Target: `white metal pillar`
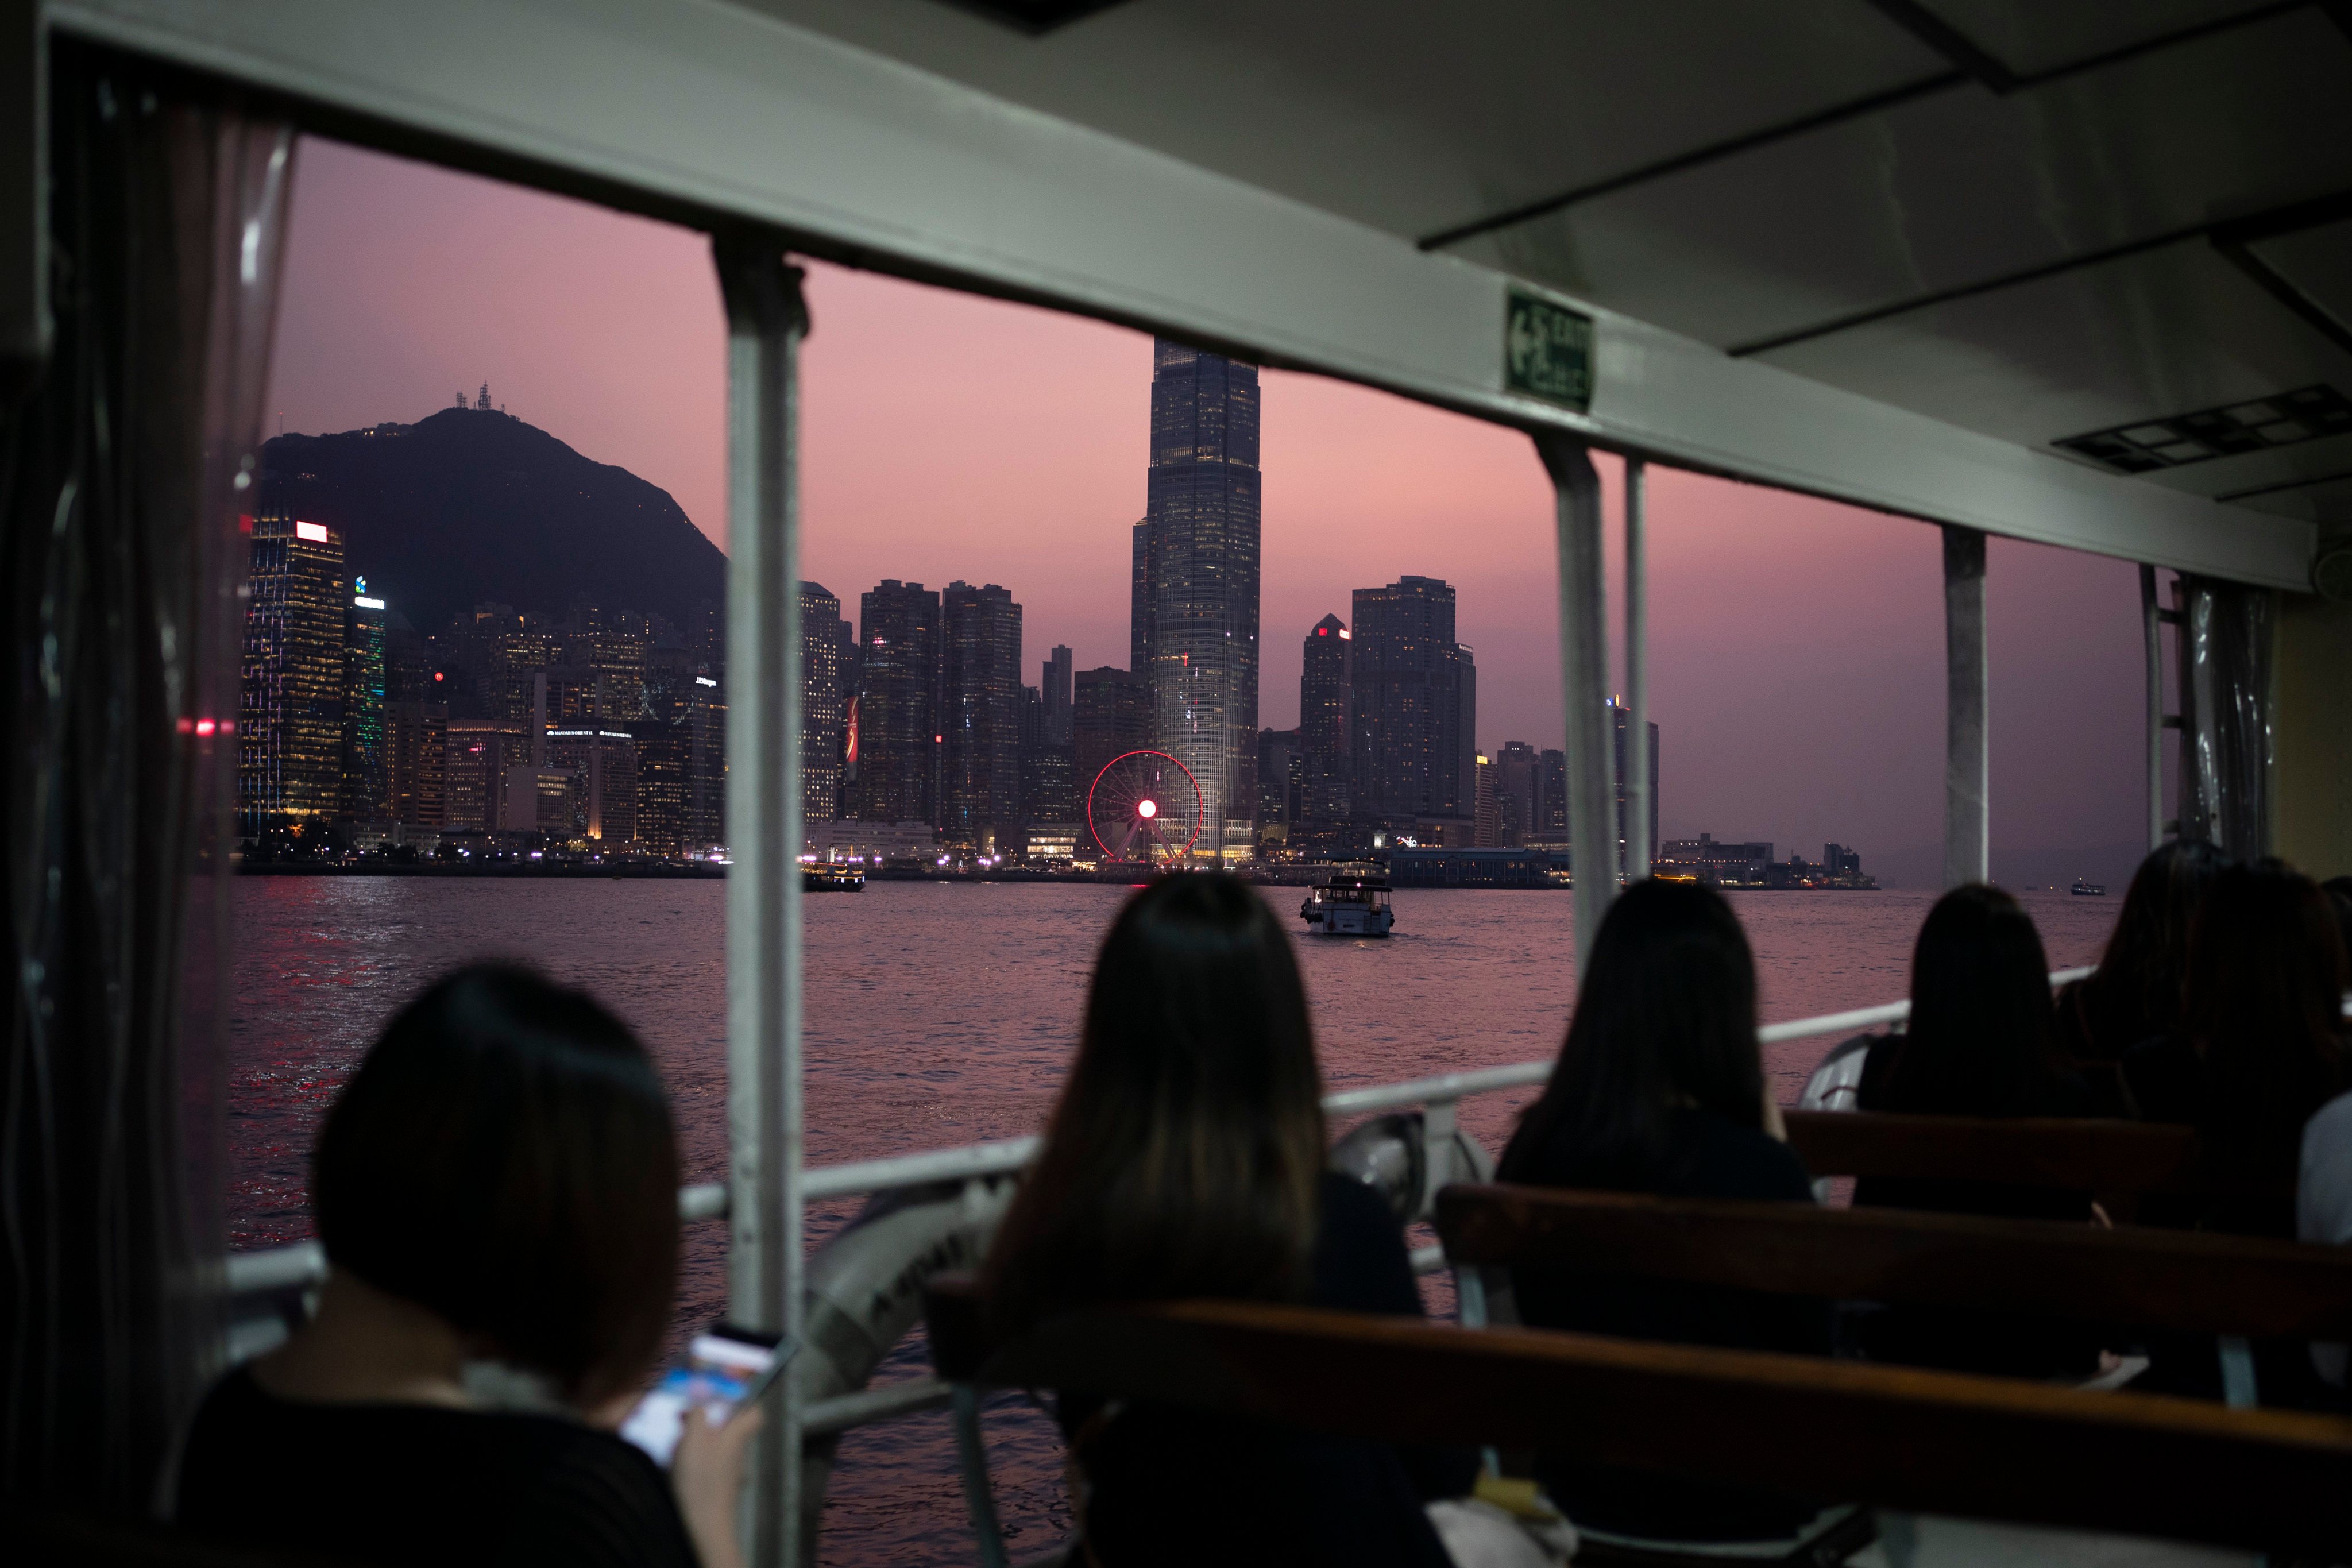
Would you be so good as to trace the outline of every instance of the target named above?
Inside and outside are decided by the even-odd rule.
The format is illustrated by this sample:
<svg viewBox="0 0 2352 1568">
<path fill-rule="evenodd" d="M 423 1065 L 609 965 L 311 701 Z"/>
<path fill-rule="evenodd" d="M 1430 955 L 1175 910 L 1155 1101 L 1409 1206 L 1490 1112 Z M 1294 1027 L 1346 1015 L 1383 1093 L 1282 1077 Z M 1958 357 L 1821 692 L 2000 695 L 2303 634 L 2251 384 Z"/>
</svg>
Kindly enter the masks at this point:
<svg viewBox="0 0 2352 1568">
<path fill-rule="evenodd" d="M 1942 529 L 1948 664 L 1948 736 L 1946 831 L 1943 881 L 1945 888 L 1989 880 L 1989 672 L 1985 637 L 1986 534 L 1972 529 L 1946 524 Z"/>
<path fill-rule="evenodd" d="M 1574 891 L 1575 939 L 1580 984 L 1601 921 L 1617 889 L 1612 744 L 1608 704 L 1604 577 L 1601 545 L 1603 521 L 1598 476 L 1584 443 L 1562 433 L 1540 432 L 1532 437 L 1556 490 L 1561 658 Z"/>
<path fill-rule="evenodd" d="M 2155 567 L 2143 563 L 2138 569 L 2141 596 L 2146 675 L 2146 768 L 2147 847 L 2153 853 L 2164 841 L 2162 742 L 2164 720 L 2160 626 L 2161 616 L 2158 596 Z"/>
<path fill-rule="evenodd" d="M 1650 843 L 1655 826 L 1651 815 L 1651 779 L 1646 692 L 1646 600 L 1645 521 L 1646 466 L 1640 458 L 1627 458 L 1624 472 L 1624 705 L 1627 739 L 1624 791 L 1624 870 L 1628 883 L 1646 878 L 1651 871 Z"/>
<path fill-rule="evenodd" d="M 797 591 L 796 360 L 808 323 L 798 269 L 786 266 L 782 240 L 770 233 L 721 234 L 713 244 L 729 322 L 729 544 L 726 837 L 731 862 L 727 889 L 730 1190 L 729 1316 L 740 1324 L 797 1337 L 803 1331 L 801 974 L 799 596 Z M 751 1562 L 763 1568 L 800 1560 L 801 1401 L 796 1377 L 779 1378 L 751 1487 Z"/>
</svg>

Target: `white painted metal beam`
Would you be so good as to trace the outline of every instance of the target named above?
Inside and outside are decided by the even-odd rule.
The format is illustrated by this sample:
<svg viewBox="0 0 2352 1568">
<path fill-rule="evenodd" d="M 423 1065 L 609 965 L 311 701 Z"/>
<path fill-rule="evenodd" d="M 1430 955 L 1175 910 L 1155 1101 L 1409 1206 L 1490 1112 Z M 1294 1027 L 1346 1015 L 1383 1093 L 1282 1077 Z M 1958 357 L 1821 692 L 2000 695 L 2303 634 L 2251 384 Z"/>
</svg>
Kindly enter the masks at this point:
<svg viewBox="0 0 2352 1568">
<path fill-rule="evenodd" d="M 504 165 L 643 196 L 646 206 L 691 208 L 780 226 L 810 251 L 1144 327 L 1272 363 L 1318 371 L 1528 428 L 1570 429 L 1596 446 L 1919 518 L 2255 584 L 2304 590 L 2315 540 L 2311 524 L 2195 499 L 1928 419 L 1594 308 L 1597 371 L 1590 414 L 1572 413 L 1503 389 L 1505 276 L 860 49 L 714 0 L 50 0 L 53 26 L 301 98 Z"/>
</svg>

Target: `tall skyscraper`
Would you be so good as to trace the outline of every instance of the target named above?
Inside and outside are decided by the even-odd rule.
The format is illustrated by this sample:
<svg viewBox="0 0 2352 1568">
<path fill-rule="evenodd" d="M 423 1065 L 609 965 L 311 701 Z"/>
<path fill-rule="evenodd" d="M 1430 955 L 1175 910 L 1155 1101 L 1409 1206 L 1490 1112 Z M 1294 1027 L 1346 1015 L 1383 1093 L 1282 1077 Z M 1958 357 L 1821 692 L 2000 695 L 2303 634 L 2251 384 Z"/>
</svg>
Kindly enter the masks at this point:
<svg viewBox="0 0 2352 1568">
<path fill-rule="evenodd" d="M 1289 857 L 1292 831 L 1305 814 L 1307 772 L 1301 729 L 1283 731 L 1266 730 L 1260 731 L 1257 775 L 1258 796 L 1256 820 L 1260 854 L 1268 857 Z"/>
<path fill-rule="evenodd" d="M 391 820 L 404 825 L 441 828 L 446 823 L 447 716 L 446 705 L 415 700 L 395 700 L 387 704 L 386 735 Z"/>
<path fill-rule="evenodd" d="M 1194 858 L 1210 862 L 1244 858 L 1251 851 L 1256 789 L 1260 521 L 1258 374 L 1252 366 L 1163 340 L 1156 342 L 1147 512 L 1136 533 L 1133 645 L 1138 669 L 1150 682 L 1152 745 L 1177 758 L 1192 773 L 1203 798 L 1203 828 Z"/>
<path fill-rule="evenodd" d="M 1351 742 L 1352 638 L 1349 628 L 1334 615 L 1326 615 L 1306 636 L 1300 689 L 1299 746 L 1303 773 L 1302 816 L 1307 820 L 1330 826 L 1346 820 L 1350 813 L 1353 750 Z"/>
<path fill-rule="evenodd" d="M 887 579 L 861 596 L 857 814 L 866 823 L 912 822 L 939 826 L 940 756 L 944 744 L 939 710 L 940 608 L 939 595 L 917 584 Z"/>
<path fill-rule="evenodd" d="M 1066 747 L 1073 742 L 1071 721 L 1074 692 L 1073 655 L 1069 647 L 1056 645 L 1043 666 L 1041 687 L 1043 737 L 1046 743 Z"/>
<path fill-rule="evenodd" d="M 1079 813 L 1076 801 L 1073 746 L 1067 742 L 1057 743 L 1051 739 L 1043 694 L 1037 688 L 1024 688 L 1021 742 L 1022 789 L 1020 801 L 1024 824 L 1069 825 L 1077 821 Z M 1050 660 L 1045 667 L 1049 679 L 1053 667 Z"/>
<path fill-rule="evenodd" d="M 624 729 L 552 729 L 546 737 L 548 767 L 571 773 L 581 781 L 583 795 L 582 829 L 583 837 L 609 847 L 627 843 L 636 838 L 638 788 L 635 736 Z"/>
<path fill-rule="evenodd" d="M 1496 784 L 1498 844 L 1514 847 L 1542 838 L 1540 816 L 1542 784 L 1542 759 L 1537 749 L 1525 742 L 1507 742 L 1493 757 Z"/>
<path fill-rule="evenodd" d="M 385 601 L 367 594 L 364 578 L 355 580 L 344 626 L 341 816 L 349 821 L 371 822 L 390 820 L 385 747 Z"/>
<path fill-rule="evenodd" d="M 342 800 L 346 601 L 341 536 L 325 525 L 278 515 L 256 518 L 249 549 L 247 608 L 241 655 L 238 735 L 238 813 L 240 836 L 256 839 L 271 831 L 293 831 L 306 837 L 335 816 Z"/>
<path fill-rule="evenodd" d="M 1493 847 L 1502 845 L 1495 763 L 1486 753 L 1474 753 L 1474 789 L 1473 794 L 1474 847 Z"/>
<path fill-rule="evenodd" d="M 845 692 L 845 643 L 839 600 L 818 584 L 804 581 L 800 584 L 802 662 L 801 763 L 803 823 L 812 825 L 832 822 L 842 815 L 843 726 Z"/>
<path fill-rule="evenodd" d="M 1077 808 L 1076 820 L 1083 820 L 1087 793 L 1102 768 L 1118 755 L 1146 746 L 1150 731 L 1150 695 L 1147 682 L 1129 670 L 1107 666 L 1076 672 L 1073 710 L 1074 795 Z"/>
<path fill-rule="evenodd" d="M 1627 839 L 1627 806 L 1630 800 L 1629 766 L 1630 713 L 1612 699 L 1610 709 L 1613 748 L 1615 791 L 1615 822 L 1620 870 L 1626 865 L 1624 851 Z M 1658 726 L 1654 721 L 1646 723 L 1648 787 L 1647 792 L 1647 848 L 1649 860 L 1654 864 L 1657 858 L 1658 789 Z"/>
<path fill-rule="evenodd" d="M 1570 841 L 1566 754 L 1563 750 L 1547 749 L 1540 752 L 1540 803 L 1537 810 L 1541 827 L 1539 842 L 1564 847 Z"/>
<path fill-rule="evenodd" d="M 1455 590 L 1441 580 L 1408 575 L 1382 588 L 1358 589 L 1353 595 L 1354 805 L 1358 816 L 1472 818 L 1475 805 L 1475 674 L 1471 650 L 1455 641 Z"/>
<path fill-rule="evenodd" d="M 940 729 L 945 782 L 940 826 L 947 844 L 987 854 L 1010 846 L 1021 823 L 1022 609 L 1007 589 L 992 584 L 977 587 L 959 580 L 941 592 Z"/>
<path fill-rule="evenodd" d="M 451 718 L 446 724 L 444 828 L 495 830 L 507 826 L 503 817 L 507 779 L 512 769 L 529 765 L 531 748 L 522 722 L 499 718 Z"/>
</svg>

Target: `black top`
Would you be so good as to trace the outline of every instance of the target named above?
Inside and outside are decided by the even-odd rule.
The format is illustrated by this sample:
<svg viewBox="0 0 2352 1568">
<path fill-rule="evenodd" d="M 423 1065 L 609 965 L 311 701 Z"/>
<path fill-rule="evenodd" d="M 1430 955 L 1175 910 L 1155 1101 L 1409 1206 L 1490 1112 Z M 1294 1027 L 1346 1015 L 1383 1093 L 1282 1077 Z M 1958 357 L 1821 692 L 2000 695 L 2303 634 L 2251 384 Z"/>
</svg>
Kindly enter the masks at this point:
<svg viewBox="0 0 2352 1568">
<path fill-rule="evenodd" d="M 1828 1302 L 1738 1290 L 1651 1281 L 1551 1268 L 1521 1268 L 1512 1270 L 1517 1310 L 1524 1324 L 1650 1341 L 1827 1355 L 1834 1347 L 1833 1318 Z M 1545 1456 L 1537 1469 L 1553 1497 L 1578 1524 L 1625 1535 L 1698 1541 L 1788 1537 L 1817 1511 L 1820 1504 L 1746 1489 L 1704 1484 L 1608 1467 L 1578 1464 Z M 1706 1110 L 1684 1108 L 1670 1114 L 1660 1160 L 1644 1189 L 1662 1196 L 1813 1202 L 1810 1177 L 1801 1159 L 1783 1142 Z M 1593 1187 L 1565 1133 L 1542 1148 L 1510 1178 L 1535 1186 Z"/>
<path fill-rule="evenodd" d="M 1868 1312 L 1855 1319 L 1854 1336 L 1864 1352 L 1873 1360 L 2020 1377 L 2078 1379 L 2095 1373 L 2107 1333 L 2096 1326 L 2032 1316 L 1906 1305 Z M 2092 1194 L 2001 1182 L 1878 1177 L 1856 1181 L 1854 1206 L 1879 1206 L 1999 1218 L 2093 1223 Z M 2042 1078 L 2015 1114 L 2047 1117 L 2092 1117 L 2102 1113 L 2095 1095 L 2074 1073 L 2054 1068 Z M 1873 1044 L 1864 1067 L 1858 1098 L 1860 1110 L 1936 1113 L 1932 1106 L 1888 1104 L 1887 1071 L 1900 1041 L 1884 1036 Z"/>
<path fill-rule="evenodd" d="M 241 1368 L 224 1378 L 206 1397 L 190 1431 L 181 1469 L 177 1514 L 184 1528 L 237 1546 L 357 1563 L 429 1563 L 440 1568 L 520 1564 L 572 1568 L 695 1568 L 698 1561 L 666 1476 L 646 1455 L 614 1435 L 559 1416 L 394 1404 L 316 1404 L 278 1399 Z"/>
<path fill-rule="evenodd" d="M 1107 1408 L 1099 1400 L 1073 1395 L 1062 1401 L 1061 1416 L 1091 1488 L 1083 1529 L 1099 1561 L 1126 1568 L 1213 1563 L 1222 1568 L 1257 1563 L 1340 1568 L 1451 1568 L 1423 1509 L 1423 1499 L 1466 1493 L 1475 1479 L 1476 1456 L 1461 1450 L 1397 1448 L 1150 1404 Z M 1312 1259 L 1311 1306 L 1418 1317 L 1423 1310 L 1397 1218 L 1375 1190 L 1349 1177 L 1325 1172 L 1319 1184 L 1320 1222 Z"/>
</svg>

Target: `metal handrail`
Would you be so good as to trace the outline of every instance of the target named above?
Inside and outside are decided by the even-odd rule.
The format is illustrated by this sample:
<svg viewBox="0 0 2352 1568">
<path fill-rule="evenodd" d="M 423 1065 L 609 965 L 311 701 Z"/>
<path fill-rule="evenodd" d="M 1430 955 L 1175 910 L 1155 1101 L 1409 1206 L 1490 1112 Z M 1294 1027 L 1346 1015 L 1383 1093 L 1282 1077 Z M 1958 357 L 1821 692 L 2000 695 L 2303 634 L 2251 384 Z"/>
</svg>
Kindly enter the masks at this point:
<svg viewBox="0 0 2352 1568">
<path fill-rule="evenodd" d="M 1006 1174 L 1018 1171 L 1033 1160 L 1041 1140 L 1030 1136 L 806 1169 L 802 1190 L 809 1201 Z M 1532 1087 L 1544 1083 L 1554 1064 L 1549 1059 L 1441 1075 L 1389 1085 L 1338 1090 L 1323 1098 L 1327 1114 L 1346 1116 L 1421 1106 L 1446 1105 L 1475 1095 Z M 316 1240 L 230 1255 L 226 1258 L 226 1288 L 234 1297 L 307 1286 L 323 1279 L 327 1259 Z M 1908 1000 L 1766 1026 L 1758 1030 L 1763 1046 L 1873 1027 L 1907 1018 Z M 680 1219 L 688 1222 L 726 1218 L 729 1190 L 719 1183 L 684 1187 L 679 1194 Z M 2049 977 L 2053 987 L 2086 977 L 2092 967 L 2055 971 Z"/>
</svg>

